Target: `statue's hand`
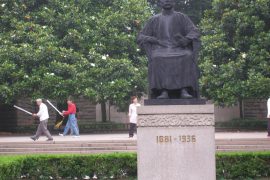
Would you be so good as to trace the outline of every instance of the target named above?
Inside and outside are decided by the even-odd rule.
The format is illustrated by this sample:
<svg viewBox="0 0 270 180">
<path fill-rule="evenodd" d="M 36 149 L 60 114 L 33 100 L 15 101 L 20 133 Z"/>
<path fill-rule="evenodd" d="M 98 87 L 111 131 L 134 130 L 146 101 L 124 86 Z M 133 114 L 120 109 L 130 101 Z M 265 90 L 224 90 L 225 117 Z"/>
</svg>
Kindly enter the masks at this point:
<svg viewBox="0 0 270 180">
<path fill-rule="evenodd" d="M 165 47 L 169 47 L 168 46 L 164 41 L 158 40 L 158 45 Z"/>
<path fill-rule="evenodd" d="M 167 44 L 166 43 L 162 41 L 157 39 L 158 38 L 152 37 L 148 37 L 147 39 L 147 43 L 148 42 L 152 44 L 160 45 L 161 46 L 167 47 Z"/>
<path fill-rule="evenodd" d="M 177 45 L 184 48 L 185 47 L 186 47 L 193 41 L 185 37 L 183 37 L 177 40 Z"/>
<path fill-rule="evenodd" d="M 159 44 L 159 42 L 157 38 L 153 37 L 149 37 L 147 38 L 147 42 L 148 42 L 152 44 Z"/>
<path fill-rule="evenodd" d="M 185 47 L 186 47 L 193 41 L 185 37 L 180 34 L 177 34 L 176 36 L 175 34 L 176 46 L 180 47 L 179 46 L 184 48 Z"/>
</svg>

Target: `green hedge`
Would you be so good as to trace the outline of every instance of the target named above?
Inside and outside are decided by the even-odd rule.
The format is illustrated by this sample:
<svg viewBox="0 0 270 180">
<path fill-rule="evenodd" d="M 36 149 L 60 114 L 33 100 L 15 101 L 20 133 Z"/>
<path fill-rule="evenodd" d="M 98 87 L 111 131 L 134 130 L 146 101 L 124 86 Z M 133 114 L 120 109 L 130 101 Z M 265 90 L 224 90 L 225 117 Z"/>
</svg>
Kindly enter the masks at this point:
<svg viewBox="0 0 270 180">
<path fill-rule="evenodd" d="M 216 157 L 216 169 L 217 179 L 235 179 L 239 180 L 244 179 L 242 180 L 255 179 L 259 179 L 269 177 L 266 179 L 270 179 L 270 152 L 252 152 L 246 153 L 248 152 L 244 153 L 218 153 Z"/>
<path fill-rule="evenodd" d="M 61 179 L 76 178 L 81 179 L 86 175 L 91 177 L 95 174 L 101 179 L 107 179 L 113 176 L 113 179 L 136 179 L 137 173 L 137 165 L 136 154 L 132 153 L 113 153 L 115 154 L 80 155 L 42 155 L 20 156 L 0 156 L 0 180 L 18 179 L 18 177 L 25 176 L 29 179 L 50 179 L 50 176 L 56 179 Z M 233 179 L 241 180 L 242 179 L 253 179 L 270 178 L 270 152 L 254 152 L 252 153 L 218 153 L 216 156 L 216 172 L 218 180 Z"/>
<path fill-rule="evenodd" d="M 217 131 L 228 130 L 246 131 L 255 131 L 253 130 L 260 131 L 266 131 L 267 129 L 267 120 L 265 119 L 232 119 L 234 120 L 223 122 L 216 122 L 215 125 Z"/>
<path fill-rule="evenodd" d="M 5 180 L 18 179 L 18 177 L 24 176 L 28 179 L 50 179 L 51 176 L 55 179 L 61 179 L 75 178 L 82 179 L 85 175 L 92 177 L 95 173 L 99 179 L 104 179 L 108 178 L 112 176 L 116 179 L 131 178 L 135 178 L 137 174 L 136 154 L 128 153 L 115 153 L 113 154 L 87 155 L 41 155 L 23 156 L 19 156 L 15 158 L 11 156 L 9 158 L 8 156 L 0 160 L 0 179 Z"/>
</svg>

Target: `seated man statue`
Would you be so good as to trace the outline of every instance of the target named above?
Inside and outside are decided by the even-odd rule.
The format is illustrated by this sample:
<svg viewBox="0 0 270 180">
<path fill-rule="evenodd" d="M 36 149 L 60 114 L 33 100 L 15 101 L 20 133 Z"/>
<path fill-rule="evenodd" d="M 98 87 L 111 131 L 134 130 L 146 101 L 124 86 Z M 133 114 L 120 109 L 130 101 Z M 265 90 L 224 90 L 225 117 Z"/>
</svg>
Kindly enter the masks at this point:
<svg viewBox="0 0 270 180">
<path fill-rule="evenodd" d="M 160 4 L 162 8 L 162 12 L 150 18 L 138 36 L 138 43 L 146 52 L 148 59 L 148 75 L 149 87 L 151 91 L 151 98 L 163 99 L 176 98 L 199 98 L 198 79 L 199 72 L 198 71 L 197 60 L 200 43 L 200 34 L 198 29 L 192 22 L 187 15 L 174 11 L 175 0 L 160 0 Z"/>
</svg>

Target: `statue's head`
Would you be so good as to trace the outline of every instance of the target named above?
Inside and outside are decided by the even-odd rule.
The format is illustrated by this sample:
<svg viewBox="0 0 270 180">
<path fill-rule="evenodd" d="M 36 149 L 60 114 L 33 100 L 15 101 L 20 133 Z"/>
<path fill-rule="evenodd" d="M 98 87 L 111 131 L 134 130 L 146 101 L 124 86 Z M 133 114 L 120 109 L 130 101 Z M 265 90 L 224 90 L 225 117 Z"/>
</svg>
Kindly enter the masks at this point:
<svg viewBox="0 0 270 180">
<path fill-rule="evenodd" d="M 160 5 L 163 9 L 168 10 L 172 9 L 173 8 L 175 4 L 175 0 L 160 0 Z"/>
</svg>

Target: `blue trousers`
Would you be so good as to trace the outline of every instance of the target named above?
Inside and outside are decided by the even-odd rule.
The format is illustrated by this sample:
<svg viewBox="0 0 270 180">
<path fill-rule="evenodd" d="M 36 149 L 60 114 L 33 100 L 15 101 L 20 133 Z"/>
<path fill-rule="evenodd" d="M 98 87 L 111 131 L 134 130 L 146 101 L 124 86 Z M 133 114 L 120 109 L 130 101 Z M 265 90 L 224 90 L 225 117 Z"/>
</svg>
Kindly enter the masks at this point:
<svg viewBox="0 0 270 180">
<path fill-rule="evenodd" d="M 72 131 L 74 135 L 79 136 L 79 131 L 76 116 L 75 118 L 75 114 L 70 114 L 66 125 L 64 131 L 63 135 L 67 135 L 68 132 L 71 128 L 71 132 Z"/>
</svg>

